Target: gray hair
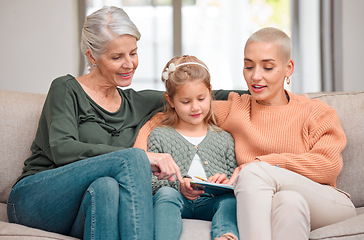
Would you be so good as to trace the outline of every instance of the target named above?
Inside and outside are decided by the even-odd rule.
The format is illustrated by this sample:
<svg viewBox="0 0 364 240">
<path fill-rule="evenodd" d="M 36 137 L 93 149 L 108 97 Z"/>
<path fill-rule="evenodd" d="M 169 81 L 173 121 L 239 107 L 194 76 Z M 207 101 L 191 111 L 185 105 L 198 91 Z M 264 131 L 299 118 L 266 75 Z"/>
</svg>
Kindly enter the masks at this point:
<svg viewBox="0 0 364 240">
<path fill-rule="evenodd" d="M 88 68 L 92 65 L 89 59 L 86 55 L 86 51 L 89 49 L 92 55 L 95 59 L 99 58 L 106 50 L 106 46 L 116 37 L 123 35 L 130 35 L 135 37 L 138 41 L 141 36 L 137 28 L 123 9 L 117 7 L 111 6 L 105 6 L 86 17 L 83 27 L 81 37 L 81 52 L 85 55 Z"/>
</svg>

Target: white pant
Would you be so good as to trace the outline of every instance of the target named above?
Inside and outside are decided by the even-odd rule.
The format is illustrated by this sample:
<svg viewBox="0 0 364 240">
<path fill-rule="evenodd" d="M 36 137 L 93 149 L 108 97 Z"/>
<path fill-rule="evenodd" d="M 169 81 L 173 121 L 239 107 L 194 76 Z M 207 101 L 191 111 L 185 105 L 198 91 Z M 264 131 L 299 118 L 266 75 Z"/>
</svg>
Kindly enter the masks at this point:
<svg viewBox="0 0 364 240">
<path fill-rule="evenodd" d="M 349 218 L 356 215 L 355 207 L 346 194 L 330 186 L 317 183 L 301 175 L 288 170 L 271 165 L 265 162 L 260 162 L 249 164 L 242 169 L 234 184 L 235 194 L 237 201 L 237 217 L 240 239 L 249 240 L 266 240 L 273 239 L 275 240 L 308 239 L 310 230 L 311 230 Z"/>
</svg>

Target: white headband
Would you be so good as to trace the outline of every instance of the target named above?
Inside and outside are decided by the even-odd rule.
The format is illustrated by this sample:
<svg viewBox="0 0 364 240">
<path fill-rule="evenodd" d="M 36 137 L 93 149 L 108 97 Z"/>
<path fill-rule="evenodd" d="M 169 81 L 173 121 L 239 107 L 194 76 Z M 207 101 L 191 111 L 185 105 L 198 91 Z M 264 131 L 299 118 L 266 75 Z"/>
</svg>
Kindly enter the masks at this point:
<svg viewBox="0 0 364 240">
<path fill-rule="evenodd" d="M 208 68 L 202 64 L 197 62 L 186 62 L 182 63 L 176 66 L 174 63 L 171 63 L 168 68 L 165 69 L 167 70 L 162 73 L 162 77 L 165 81 L 168 80 L 169 76 L 169 74 L 175 71 L 176 69 L 177 68 L 184 65 L 189 65 L 189 64 L 193 65 L 197 65 L 201 66 L 207 70 L 209 72 Z"/>
</svg>

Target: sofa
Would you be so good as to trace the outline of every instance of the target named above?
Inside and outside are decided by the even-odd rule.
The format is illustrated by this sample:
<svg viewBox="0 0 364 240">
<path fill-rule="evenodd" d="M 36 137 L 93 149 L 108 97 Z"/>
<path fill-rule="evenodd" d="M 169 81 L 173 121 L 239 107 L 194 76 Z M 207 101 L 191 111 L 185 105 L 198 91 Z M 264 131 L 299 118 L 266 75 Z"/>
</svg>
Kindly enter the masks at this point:
<svg viewBox="0 0 364 240">
<path fill-rule="evenodd" d="M 0 240 L 11 239 L 55 239 L 70 240 L 75 238 L 15 224 L 9 223 L 7 217 L 6 203 L 12 186 L 21 172 L 24 160 L 31 154 L 29 149 L 35 135 L 40 114 L 45 98 L 45 94 L 37 94 L 4 90 L 0 90 L 0 171 Z M 344 166 L 342 171 L 337 180 L 337 184 L 339 188 L 349 193 L 357 209 L 357 216 L 335 224 L 313 230 L 310 235 L 310 239 L 314 240 L 323 239 L 344 239 L 349 240 L 364 239 L 364 125 L 364 91 L 360 92 L 344 92 L 314 93 L 308 94 L 309 97 L 323 100 L 334 108 L 339 116 L 344 130 L 347 136 L 347 146 L 343 152 Z M 193 239 L 206 240 L 210 239 L 211 222 L 207 221 L 184 219 L 181 239 Z"/>
</svg>

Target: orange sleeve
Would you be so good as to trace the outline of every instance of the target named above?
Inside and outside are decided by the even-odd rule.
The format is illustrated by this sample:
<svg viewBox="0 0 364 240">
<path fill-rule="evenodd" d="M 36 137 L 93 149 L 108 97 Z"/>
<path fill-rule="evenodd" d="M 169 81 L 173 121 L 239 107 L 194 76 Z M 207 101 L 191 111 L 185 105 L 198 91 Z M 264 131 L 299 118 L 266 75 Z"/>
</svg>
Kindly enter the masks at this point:
<svg viewBox="0 0 364 240">
<path fill-rule="evenodd" d="M 158 126 L 159 125 L 160 125 L 164 117 L 164 114 L 162 113 L 157 113 L 147 122 L 144 125 L 140 130 L 138 134 L 135 142 L 133 147 L 142 149 L 147 152 L 147 148 L 148 138 L 152 130 Z"/>
<path fill-rule="evenodd" d="M 223 124 L 225 121 L 230 112 L 230 110 L 234 100 L 236 100 L 236 99 L 239 95 L 235 93 L 230 93 L 229 96 L 228 100 L 215 100 L 212 102 L 212 106 L 214 113 L 216 117 L 217 125 L 219 126 L 223 125 Z"/>
<path fill-rule="evenodd" d="M 341 126 L 340 121 L 334 110 L 330 107 L 326 107 L 321 104 L 315 110 L 316 114 L 309 120 L 303 130 L 305 134 L 304 139 L 307 143 L 309 149 L 305 152 L 301 154 L 291 154 L 287 153 L 277 154 L 271 154 L 263 156 L 257 156 L 261 161 L 265 161 L 273 165 L 277 164 L 287 169 L 295 172 L 307 177 L 316 182 L 324 184 L 328 184 L 334 186 L 336 185 L 336 179 L 342 168 L 343 162 L 341 153 L 345 147 L 346 143 L 346 136 Z"/>
</svg>

